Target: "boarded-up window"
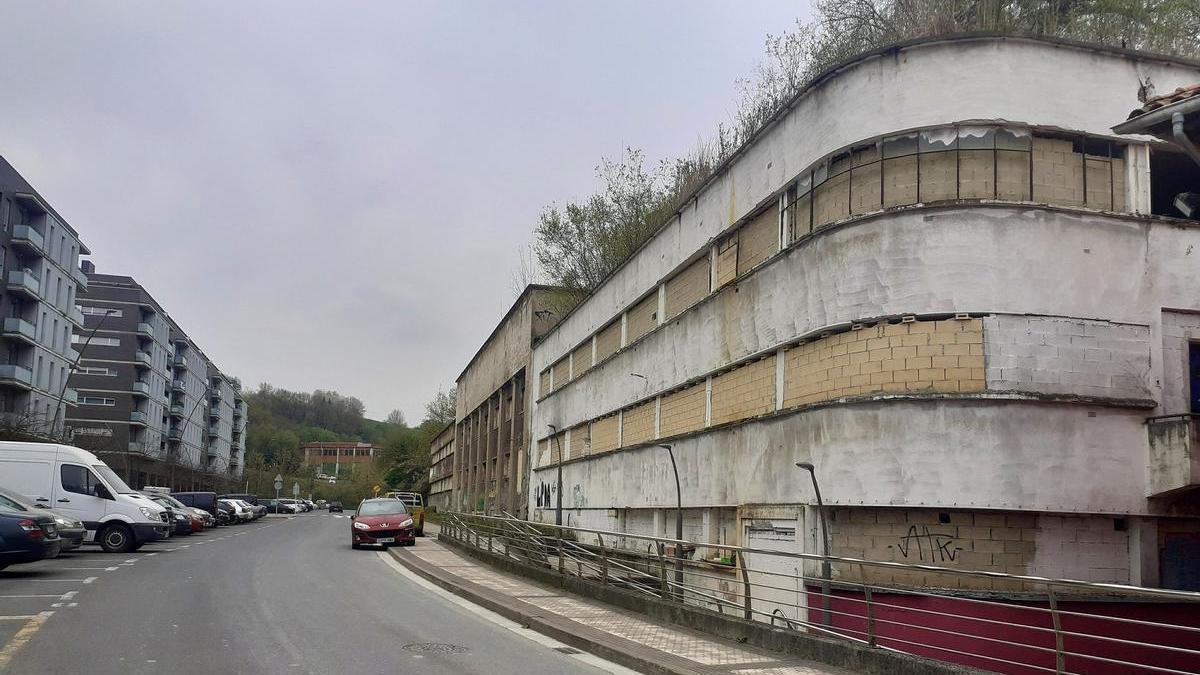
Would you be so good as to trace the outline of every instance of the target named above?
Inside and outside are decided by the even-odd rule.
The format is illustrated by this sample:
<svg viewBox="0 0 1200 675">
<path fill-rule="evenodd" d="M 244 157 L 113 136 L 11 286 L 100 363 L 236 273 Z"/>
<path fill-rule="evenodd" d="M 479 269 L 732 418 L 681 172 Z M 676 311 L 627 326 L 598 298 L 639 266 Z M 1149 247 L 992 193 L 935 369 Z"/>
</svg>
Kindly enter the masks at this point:
<svg viewBox="0 0 1200 675">
<path fill-rule="evenodd" d="M 737 275 L 741 276 L 745 274 L 752 268 L 765 260 L 778 251 L 778 207 L 772 206 L 756 216 L 748 223 L 740 228 L 739 237 L 739 246 L 737 264 Z"/>
<path fill-rule="evenodd" d="M 663 397 L 660 412 L 660 437 L 667 437 L 699 430 L 704 427 L 706 402 L 706 387 L 704 383 L 699 383 Z"/>
<path fill-rule="evenodd" d="M 590 338 L 572 352 L 572 369 L 573 379 L 579 377 L 585 372 L 592 367 L 592 343 Z"/>
<path fill-rule="evenodd" d="M 1033 142 L 1033 201 L 1059 205 L 1080 206 L 1084 204 L 1084 195 L 1083 158 L 1081 153 L 1076 151 L 1076 144 L 1071 140 L 1065 139 L 1034 137 Z"/>
<path fill-rule="evenodd" d="M 711 267 L 709 257 L 705 255 L 681 271 L 666 282 L 665 310 L 668 319 L 678 315 L 701 300 L 708 295 L 711 278 Z"/>
<path fill-rule="evenodd" d="M 848 217 L 849 213 L 849 197 L 850 175 L 847 170 L 819 184 L 814 192 L 813 221 L 815 229 L 832 222 Z"/>
<path fill-rule="evenodd" d="M 624 411 L 623 418 L 622 441 L 624 447 L 645 443 L 654 439 L 655 401 L 649 401 Z"/>
<path fill-rule="evenodd" d="M 590 454 L 590 433 L 588 424 L 583 424 L 570 429 L 569 457 L 572 459 L 582 457 Z"/>
<path fill-rule="evenodd" d="M 547 368 L 540 373 L 539 382 L 539 396 L 545 396 L 551 393 L 551 369 Z"/>
<path fill-rule="evenodd" d="M 1126 211 L 1126 206 L 1125 180 L 1126 173 L 1124 160 L 1120 158 L 1113 158 L 1112 163 L 1113 187 L 1113 210 L 1118 211 Z"/>
<path fill-rule="evenodd" d="M 788 192 L 786 209 L 787 235 L 786 243 L 790 244 L 809 233 L 812 229 L 811 210 L 811 173 L 805 172 Z"/>
<path fill-rule="evenodd" d="M 738 239 L 738 233 L 735 232 L 721 243 L 718 249 L 717 266 L 717 287 L 720 288 L 736 279 L 737 273 Z"/>
<path fill-rule="evenodd" d="M 884 208 L 914 204 L 918 201 L 918 185 L 917 134 L 907 134 L 883 139 L 883 170 L 883 200 Z"/>
<path fill-rule="evenodd" d="M 596 338 L 596 353 L 595 358 L 597 363 L 610 356 L 620 349 L 621 325 L 619 318 L 598 331 Z"/>
<path fill-rule="evenodd" d="M 556 391 L 567 383 L 570 379 L 569 364 L 567 358 L 563 358 L 557 362 L 552 366 L 553 376 L 553 386 Z"/>
<path fill-rule="evenodd" d="M 590 434 L 591 452 L 595 454 L 612 451 L 618 447 L 617 441 L 619 428 L 617 415 L 612 415 L 592 421 Z"/>
<path fill-rule="evenodd" d="M 932 202 L 957 199 L 957 133 L 955 129 L 926 130 L 920 134 L 919 145 L 919 192 L 918 197 L 920 202 Z"/>
<path fill-rule="evenodd" d="M 850 193 L 850 213 L 855 214 L 862 214 L 879 210 L 881 206 L 881 159 L 878 146 L 873 145 L 868 147 L 855 149 L 852 154 L 854 167 L 852 171 Z"/>
<path fill-rule="evenodd" d="M 627 343 L 631 343 L 647 333 L 657 326 L 658 293 L 653 292 L 629 310 L 627 314 Z"/>
</svg>

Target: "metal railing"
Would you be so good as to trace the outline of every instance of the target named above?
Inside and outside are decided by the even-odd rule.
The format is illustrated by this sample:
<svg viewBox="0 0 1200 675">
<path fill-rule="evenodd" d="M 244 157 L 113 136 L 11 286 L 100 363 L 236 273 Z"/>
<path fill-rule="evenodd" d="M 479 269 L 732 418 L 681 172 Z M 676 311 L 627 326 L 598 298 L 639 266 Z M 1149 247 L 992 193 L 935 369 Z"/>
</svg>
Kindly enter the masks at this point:
<svg viewBox="0 0 1200 675">
<path fill-rule="evenodd" d="M 860 559 L 705 543 L 520 520 L 509 515 L 491 516 L 446 512 L 441 534 L 463 544 L 512 560 L 674 603 L 682 603 L 786 630 L 835 637 L 875 648 L 903 652 L 997 672 L 1012 673 L 1200 673 L 1200 593 Z"/>
</svg>

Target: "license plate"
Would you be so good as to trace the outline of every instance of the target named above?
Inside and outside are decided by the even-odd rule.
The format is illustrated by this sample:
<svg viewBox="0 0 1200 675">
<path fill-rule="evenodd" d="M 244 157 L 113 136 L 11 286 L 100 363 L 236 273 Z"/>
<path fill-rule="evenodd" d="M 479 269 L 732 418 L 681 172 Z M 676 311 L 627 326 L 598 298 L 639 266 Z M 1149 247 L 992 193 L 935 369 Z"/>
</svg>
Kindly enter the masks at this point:
<svg viewBox="0 0 1200 675">
<path fill-rule="evenodd" d="M 394 543 L 395 539 L 394 537 L 384 537 L 380 538 L 376 538 L 376 543 Z"/>
</svg>

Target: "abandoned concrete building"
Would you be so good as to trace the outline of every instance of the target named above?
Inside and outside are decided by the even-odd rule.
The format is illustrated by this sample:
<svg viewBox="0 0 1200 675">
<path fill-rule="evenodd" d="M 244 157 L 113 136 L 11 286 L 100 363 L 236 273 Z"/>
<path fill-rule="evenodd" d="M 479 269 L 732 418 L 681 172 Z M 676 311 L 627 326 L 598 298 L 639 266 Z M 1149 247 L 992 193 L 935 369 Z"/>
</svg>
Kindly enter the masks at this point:
<svg viewBox="0 0 1200 675">
<path fill-rule="evenodd" d="M 1058 41 L 975 36 L 924 41 L 862 55 L 822 75 L 718 170 L 639 251 L 535 343 L 529 356 L 531 471 L 529 490 L 519 486 L 520 462 L 504 458 L 512 445 L 483 439 L 520 413 L 531 316 L 506 319 L 459 380 L 458 503 L 526 495 L 530 518 L 553 523 L 561 496 L 563 524 L 671 537 L 676 490 L 665 443 L 678 460 L 686 539 L 819 554 L 813 487 L 797 462 L 813 463 L 829 513 L 833 555 L 1097 581 L 1200 590 L 1200 474 L 1195 419 L 1200 403 L 1200 222 L 1182 218 L 1171 203 L 1182 182 L 1200 183 L 1197 167 L 1176 149 L 1150 136 L 1118 135 L 1110 129 L 1140 105 L 1136 92 L 1148 77 L 1163 91 L 1200 82 L 1199 63 Z M 502 357 L 512 361 L 489 369 L 504 377 L 477 378 L 478 362 Z"/>
<path fill-rule="evenodd" d="M 530 284 L 520 295 L 456 380 L 456 419 L 452 442 L 440 436 L 431 445 L 431 456 L 441 452 L 440 459 L 450 457 L 451 467 L 440 466 L 437 478 L 451 482 L 452 494 L 438 497 L 439 504 L 452 504 L 456 510 L 525 515 L 526 481 L 529 469 L 529 434 L 527 376 L 533 344 L 550 330 L 569 308 L 560 289 Z M 448 489 L 444 482 L 438 485 L 439 493 Z"/>
</svg>

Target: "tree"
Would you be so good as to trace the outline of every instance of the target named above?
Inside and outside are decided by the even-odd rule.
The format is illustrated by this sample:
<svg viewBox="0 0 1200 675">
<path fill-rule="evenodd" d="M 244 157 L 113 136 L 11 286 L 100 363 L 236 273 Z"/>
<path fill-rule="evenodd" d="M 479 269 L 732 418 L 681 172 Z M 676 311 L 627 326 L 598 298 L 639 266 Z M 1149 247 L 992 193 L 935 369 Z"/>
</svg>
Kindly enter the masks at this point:
<svg viewBox="0 0 1200 675">
<path fill-rule="evenodd" d="M 431 423 L 439 429 L 443 428 L 456 420 L 456 388 L 452 387 L 447 391 L 438 391 L 425 407 L 425 419 L 423 424 Z"/>
<path fill-rule="evenodd" d="M 406 422 L 405 417 L 402 411 L 398 409 L 394 409 L 387 415 L 385 422 L 398 426 L 406 426 Z"/>
</svg>

